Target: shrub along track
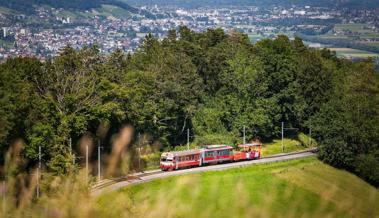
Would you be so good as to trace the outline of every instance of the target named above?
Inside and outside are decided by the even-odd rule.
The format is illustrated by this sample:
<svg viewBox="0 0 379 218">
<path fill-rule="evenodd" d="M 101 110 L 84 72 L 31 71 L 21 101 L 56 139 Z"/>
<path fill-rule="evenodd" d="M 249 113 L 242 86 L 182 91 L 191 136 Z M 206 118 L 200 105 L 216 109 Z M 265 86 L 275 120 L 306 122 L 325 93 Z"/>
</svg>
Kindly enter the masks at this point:
<svg viewBox="0 0 379 218">
<path fill-rule="evenodd" d="M 315 156 L 317 151 L 316 147 L 311 149 L 288 153 L 279 154 L 265 157 L 255 160 L 244 161 L 213 165 L 199 167 L 166 172 L 159 170 L 154 170 L 138 173 L 130 174 L 123 177 L 102 180 L 94 185 L 92 188 L 91 193 L 92 196 L 97 196 L 105 192 L 116 190 L 129 185 L 147 182 L 153 180 L 171 176 L 187 174 L 200 172 L 222 170 L 233 168 L 241 167 L 254 164 L 260 164 L 276 162 L 285 161 L 312 156 Z"/>
</svg>

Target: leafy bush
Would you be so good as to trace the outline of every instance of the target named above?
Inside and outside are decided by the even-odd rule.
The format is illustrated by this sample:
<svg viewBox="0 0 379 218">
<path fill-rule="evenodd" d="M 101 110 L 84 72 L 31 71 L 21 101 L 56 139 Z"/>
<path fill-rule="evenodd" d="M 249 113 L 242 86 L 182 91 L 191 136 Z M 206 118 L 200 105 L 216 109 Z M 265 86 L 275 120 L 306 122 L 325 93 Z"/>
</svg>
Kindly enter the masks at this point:
<svg viewBox="0 0 379 218">
<path fill-rule="evenodd" d="M 355 170 L 358 175 L 363 178 L 367 181 L 374 185 L 374 186 L 379 187 L 379 149 L 374 152 L 369 154 L 362 154 L 357 157 L 354 164 L 355 164 Z"/>
<path fill-rule="evenodd" d="M 307 135 L 301 132 L 297 135 L 297 140 L 301 142 L 302 146 L 307 147 L 313 147 L 317 146 L 317 142 L 312 138 L 311 138 Z"/>
<path fill-rule="evenodd" d="M 141 164 L 142 164 L 141 168 L 144 170 L 148 170 L 155 169 L 159 168 L 160 158 L 161 153 L 159 152 L 154 152 L 156 153 L 152 153 L 144 155 L 141 156 Z"/>
</svg>

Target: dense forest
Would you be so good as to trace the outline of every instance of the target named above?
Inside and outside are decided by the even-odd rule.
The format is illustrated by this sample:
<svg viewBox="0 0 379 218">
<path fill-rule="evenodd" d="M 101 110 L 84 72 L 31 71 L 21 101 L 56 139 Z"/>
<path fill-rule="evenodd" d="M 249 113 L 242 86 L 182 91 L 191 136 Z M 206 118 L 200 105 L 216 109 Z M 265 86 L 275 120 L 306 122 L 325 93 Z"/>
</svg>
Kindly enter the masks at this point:
<svg viewBox="0 0 379 218">
<path fill-rule="evenodd" d="M 44 62 L 28 57 L 10 59 L 0 65 L 0 147 L 2 155 L 14 144 L 22 140 L 23 152 L 26 169 L 36 165 L 38 158 L 38 146 L 42 147 L 42 159 L 50 173 L 65 174 L 72 165 L 72 155 L 69 148 L 69 140 L 73 145 L 74 153 L 80 149 L 78 145 L 84 136 L 101 143 L 105 148 L 105 152 L 110 152 L 110 145 L 120 129 L 126 125 L 134 126 L 133 145 L 140 134 L 147 135 L 147 144 L 158 144 L 162 147 L 186 143 L 186 130 L 190 129 L 198 143 L 237 143 L 245 125 L 249 139 L 260 137 L 265 142 L 280 136 L 281 121 L 288 127 L 297 127 L 301 132 L 312 128 L 312 135 L 318 142 L 320 159 L 334 166 L 351 171 L 375 185 L 379 186 L 379 77 L 371 60 L 356 62 L 336 58 L 336 54 L 326 49 L 318 50 L 306 47 L 300 38 L 291 40 L 282 35 L 273 40 L 266 39 L 252 45 L 246 35 L 236 32 L 225 33 L 222 29 L 210 29 L 202 33 L 197 33 L 184 26 L 169 32 L 168 37 L 160 41 L 149 34 L 135 53 L 129 54 L 117 51 L 109 55 L 101 55 L 95 46 L 76 51 L 68 46 L 62 50 L 59 56 Z"/>
<path fill-rule="evenodd" d="M 26 0 L 28 1 L 22 0 L 0 0 L 0 5 L 3 7 L 9 8 L 15 11 L 25 14 L 35 14 L 35 6 L 40 6 L 49 5 L 50 7 L 57 8 L 77 10 L 81 11 L 93 9 L 100 8 L 102 4 L 109 4 L 118 6 L 133 13 L 138 13 L 139 10 L 131 6 L 126 3 L 116 0 Z"/>
</svg>

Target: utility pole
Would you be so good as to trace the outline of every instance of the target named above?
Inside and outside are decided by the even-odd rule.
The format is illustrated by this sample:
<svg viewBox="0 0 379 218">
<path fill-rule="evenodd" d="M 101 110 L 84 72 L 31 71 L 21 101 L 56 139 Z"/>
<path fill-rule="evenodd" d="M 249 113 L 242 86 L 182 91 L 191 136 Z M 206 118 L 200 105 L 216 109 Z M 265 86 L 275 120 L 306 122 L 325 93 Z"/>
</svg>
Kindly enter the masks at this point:
<svg viewBox="0 0 379 218">
<path fill-rule="evenodd" d="M 6 190 L 7 192 L 6 183 L 6 177 L 4 177 L 3 184 L 3 201 L 2 205 L 3 209 L 3 213 L 6 214 Z"/>
<path fill-rule="evenodd" d="M 281 139 L 282 145 L 282 154 L 284 151 L 284 122 L 281 122 L 281 135 L 282 141 Z"/>
<path fill-rule="evenodd" d="M 309 146 L 311 146 L 311 137 L 312 131 L 310 126 L 309 131 Z"/>
<path fill-rule="evenodd" d="M 73 158 L 72 162 L 74 166 L 75 164 L 75 154 L 73 154 L 72 149 L 72 139 L 70 136 L 69 142 L 70 152 L 70 156 L 71 154 Z"/>
<path fill-rule="evenodd" d="M 102 180 L 101 179 L 101 153 L 100 153 L 101 151 L 100 140 L 98 140 L 98 181 Z"/>
<path fill-rule="evenodd" d="M 187 128 L 187 150 L 189 150 L 189 139 L 190 137 L 189 132 L 189 128 Z"/>
<path fill-rule="evenodd" d="M 69 143 L 70 151 L 70 155 L 72 155 L 72 140 L 70 136 Z"/>
<path fill-rule="evenodd" d="M 89 166 L 88 165 L 89 159 L 88 155 L 89 151 L 88 145 L 86 145 L 86 181 L 88 184 L 88 177 L 89 169 L 88 171 Z"/>
<path fill-rule="evenodd" d="M 40 178 L 41 162 L 41 146 L 39 146 L 39 161 L 37 169 L 37 191 L 36 195 L 37 193 L 37 198 L 41 197 L 40 196 Z"/>
<path fill-rule="evenodd" d="M 246 132 L 245 126 L 243 126 L 243 144 L 246 144 L 246 135 L 245 130 Z"/>
<path fill-rule="evenodd" d="M 282 124 L 281 127 L 281 131 L 282 135 L 281 133 L 282 141 L 282 152 L 284 152 L 284 130 L 298 130 L 298 128 L 284 128 L 284 122 L 280 123 Z"/>
<path fill-rule="evenodd" d="M 141 138 L 140 133 L 138 133 L 138 168 L 141 172 L 141 144 L 140 146 L 141 142 L 140 144 Z"/>
</svg>

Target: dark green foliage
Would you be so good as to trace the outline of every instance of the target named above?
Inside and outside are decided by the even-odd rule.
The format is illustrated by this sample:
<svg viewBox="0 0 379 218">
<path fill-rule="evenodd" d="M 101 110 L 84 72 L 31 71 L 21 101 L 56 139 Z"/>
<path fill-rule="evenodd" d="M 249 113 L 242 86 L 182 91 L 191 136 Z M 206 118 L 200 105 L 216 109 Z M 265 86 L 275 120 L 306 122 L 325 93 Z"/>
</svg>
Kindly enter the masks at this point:
<svg viewBox="0 0 379 218">
<path fill-rule="evenodd" d="M 312 126 L 313 135 L 318 141 L 320 159 L 335 166 L 353 171 L 374 184 L 378 185 L 377 168 L 377 154 L 379 142 L 379 78 L 370 61 L 356 63 L 338 59 L 330 50 L 316 50 L 307 48 L 299 37 L 292 41 L 285 36 L 280 36 L 273 40 L 263 40 L 255 45 L 250 44 L 247 35 L 235 32 L 226 33 L 220 29 L 210 29 L 202 33 L 197 33 L 185 27 L 180 27 L 178 31 L 171 29 L 167 38 L 161 41 L 148 34 L 139 50 L 132 54 L 125 54 L 119 50 L 107 56 L 100 55 L 96 47 L 76 51 L 68 46 L 59 56 L 44 63 L 28 58 L 11 59 L 0 65 L 0 144 L 3 153 L 19 137 L 25 141 L 24 156 L 33 164 L 37 159 L 39 146 L 43 147 L 43 159 L 51 171 L 60 174 L 68 171 L 72 158 L 69 153 L 68 142 L 72 138 L 75 153 L 80 152 L 79 146 L 81 137 L 88 136 L 94 140 L 100 140 L 106 152 L 110 152 L 110 145 L 121 127 L 129 123 L 135 128 L 135 132 L 147 135 L 147 143 L 167 147 L 186 143 L 186 129 L 190 129 L 192 141 L 198 144 L 227 143 L 236 144 L 241 142 L 242 130 L 246 126 L 247 140 L 258 137 L 269 140 L 280 136 L 281 122 L 285 122 L 286 127 L 295 127 L 307 132 Z"/>
<path fill-rule="evenodd" d="M 376 150 L 371 153 L 367 154 L 361 154 L 356 158 L 354 163 L 355 167 L 355 170 L 358 175 L 371 183 L 377 187 L 379 186 L 379 150 Z"/>
<path fill-rule="evenodd" d="M 33 93 L 33 87 L 30 81 L 32 79 L 31 75 L 35 72 L 41 72 L 41 64 L 38 60 L 30 58 L 15 58 L 8 61 L 0 66 L 0 153 L 4 154 L 10 143 L 19 138 L 24 136 L 29 126 L 28 121 L 24 119 L 31 115 L 31 109 L 33 104 L 35 93 Z M 0 160 L 4 157 L 2 154 Z"/>
<path fill-rule="evenodd" d="M 39 7 L 41 6 L 48 5 L 54 8 L 59 8 L 77 10 L 81 11 L 88 10 L 96 8 L 100 8 L 102 4 L 106 4 L 115 5 L 120 7 L 133 13 L 138 13 L 138 9 L 134 8 L 127 4 L 127 3 L 115 0 L 26 0 L 28 1 L 20 0 L 0 0 L 0 6 L 6 7 L 24 14 L 35 14 L 35 7 Z"/>
<path fill-rule="evenodd" d="M 312 120 L 312 124 L 319 140 L 320 151 L 319 155 L 321 159 L 335 166 L 354 171 L 374 184 L 378 185 L 379 179 L 374 172 L 371 177 L 367 174 L 379 167 L 378 162 L 372 160 L 379 149 L 379 85 L 378 74 L 374 72 L 372 63 L 365 62 L 353 64 L 349 62 L 341 61 L 340 66 L 341 71 L 336 73 L 333 95 L 328 102 L 324 104 L 319 113 L 314 116 Z M 364 169 L 367 164 L 371 164 L 370 168 Z M 364 160 L 366 156 L 368 160 Z"/>
</svg>

